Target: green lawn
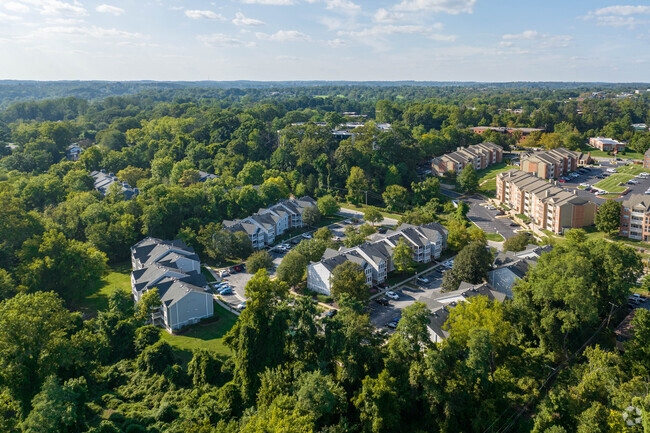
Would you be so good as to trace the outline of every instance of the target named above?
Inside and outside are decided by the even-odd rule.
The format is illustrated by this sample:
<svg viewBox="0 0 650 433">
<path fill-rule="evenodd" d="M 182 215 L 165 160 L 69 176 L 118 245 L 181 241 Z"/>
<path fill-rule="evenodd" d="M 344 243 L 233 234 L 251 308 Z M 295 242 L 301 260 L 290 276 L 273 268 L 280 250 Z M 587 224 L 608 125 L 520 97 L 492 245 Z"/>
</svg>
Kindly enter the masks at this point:
<svg viewBox="0 0 650 433">
<path fill-rule="evenodd" d="M 497 174 L 514 168 L 514 169 L 518 168 L 516 166 L 508 165 L 503 162 L 496 164 L 481 170 L 477 170 L 477 174 L 479 178 L 479 184 L 487 180 L 494 179 L 496 178 Z"/>
<path fill-rule="evenodd" d="M 581 150 L 584 152 L 590 152 L 592 157 L 597 157 L 614 158 L 614 156 L 606 152 L 590 147 L 586 146 Z M 616 156 L 622 159 L 626 159 L 643 160 L 645 155 L 637 152 L 627 151 L 619 154 Z"/>
<path fill-rule="evenodd" d="M 191 358 L 193 350 L 203 348 L 214 352 L 223 357 L 230 355 L 230 350 L 223 343 L 223 336 L 233 327 L 238 317 L 214 302 L 214 314 L 213 318 L 207 321 L 183 328 L 179 334 L 172 335 L 165 331 L 162 332 L 162 339 L 171 345 L 174 349 L 175 354 L 186 364 Z"/>
<path fill-rule="evenodd" d="M 504 240 L 503 236 L 497 233 L 486 233 L 486 236 L 487 240 L 497 242 L 503 242 Z"/>
<path fill-rule="evenodd" d="M 130 261 L 110 266 L 109 272 L 101 281 L 98 286 L 90 288 L 85 296 L 72 302 L 72 309 L 80 311 L 89 317 L 94 317 L 98 311 L 108 309 L 108 296 L 113 292 L 119 289 L 123 289 L 131 292 L 131 281 L 130 279 L 131 265 Z"/>
<path fill-rule="evenodd" d="M 207 281 L 207 282 L 211 282 L 216 281 L 216 280 L 210 271 L 203 266 L 201 266 L 201 272 L 205 277 Z"/>
<path fill-rule="evenodd" d="M 621 193 L 628 188 L 624 186 L 619 186 L 620 183 L 624 184 L 628 181 L 634 178 L 634 176 L 629 174 L 624 174 L 616 173 L 618 174 L 613 174 L 605 179 L 604 179 L 593 185 L 593 187 L 601 189 L 611 193 Z"/>
<path fill-rule="evenodd" d="M 633 175 L 635 176 L 643 172 L 650 173 L 650 170 L 648 169 L 643 168 L 643 166 L 638 164 L 631 164 L 633 165 L 629 165 L 621 166 L 616 168 L 619 173 L 623 173 Z"/>
</svg>

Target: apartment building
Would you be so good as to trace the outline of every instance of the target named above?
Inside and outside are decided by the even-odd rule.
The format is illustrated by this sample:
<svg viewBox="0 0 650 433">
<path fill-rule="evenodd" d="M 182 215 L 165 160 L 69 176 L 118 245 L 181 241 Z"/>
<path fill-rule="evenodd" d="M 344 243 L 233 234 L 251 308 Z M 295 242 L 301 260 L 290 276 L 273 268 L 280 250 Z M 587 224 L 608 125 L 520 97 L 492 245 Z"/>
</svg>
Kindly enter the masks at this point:
<svg viewBox="0 0 650 433">
<path fill-rule="evenodd" d="M 453 172 L 460 173 L 465 166 L 469 164 L 473 165 L 475 170 L 479 170 L 502 161 L 503 151 L 502 147 L 490 142 L 486 142 L 475 145 L 469 146 L 465 148 L 459 147 L 456 151 L 437 157 L 432 160 L 432 174 L 439 176 L 443 175 L 447 172 Z"/>
<path fill-rule="evenodd" d="M 353 261 L 361 266 L 366 276 L 366 284 L 371 286 L 383 283 L 386 279 L 388 273 L 394 270 L 392 257 L 394 248 L 400 240 L 404 239 L 413 251 L 413 260 L 419 263 L 427 263 L 435 258 L 439 258 L 447 243 L 448 230 L 438 223 L 431 223 L 426 225 L 416 226 L 405 224 L 401 225 L 397 230 L 371 236 L 369 241 L 352 248 L 345 248 L 337 251 L 329 249 L 325 251 L 321 261 L 310 264 L 307 269 L 307 287 L 311 290 L 328 295 L 330 294 L 332 273 L 336 267 L 347 261 Z"/>
<path fill-rule="evenodd" d="M 169 332 L 199 321 L 213 315 L 213 302 L 212 295 L 206 291 L 207 282 L 200 270 L 200 261 L 197 254 L 181 240 L 167 241 L 148 237 L 131 247 L 132 272 L 131 276 L 132 294 L 136 303 L 140 301 L 144 293 L 155 288 L 160 296 L 161 306 L 152 313 L 152 323 L 163 327 Z"/>
<path fill-rule="evenodd" d="M 127 182 L 120 182 L 116 175 L 113 173 L 106 173 L 104 169 L 90 172 L 90 176 L 94 178 L 94 188 L 105 196 L 109 191 L 112 185 L 116 184 L 119 190 L 123 195 L 126 200 L 136 197 L 139 193 L 139 189 L 131 187 Z"/>
<path fill-rule="evenodd" d="M 570 151 L 564 148 L 558 148 L 545 151 L 528 152 L 521 157 L 521 170 L 528 173 L 531 173 L 542 179 L 554 179 L 563 176 L 572 171 L 575 171 L 578 167 L 586 165 L 593 162 L 589 153 L 585 154 L 581 152 Z"/>
<path fill-rule="evenodd" d="M 609 152 L 617 153 L 625 150 L 625 144 L 616 140 L 610 138 L 600 137 L 590 137 L 589 140 L 589 145 L 602 151 Z"/>
<path fill-rule="evenodd" d="M 632 239 L 646 241 L 650 241 L 650 197 L 643 194 L 632 194 L 622 202 L 621 217 L 619 232 L 621 236 L 628 237 Z"/>
<path fill-rule="evenodd" d="M 284 199 L 273 205 L 268 208 L 262 208 L 256 213 L 243 219 L 232 220 L 227 220 L 223 221 L 224 228 L 232 232 L 242 231 L 248 235 L 251 240 L 254 249 L 260 249 L 265 247 L 274 243 L 276 237 L 281 235 L 289 229 L 299 228 L 304 226 L 302 216 L 305 208 L 317 206 L 317 202 L 312 198 L 306 196 L 298 199 Z"/>
<path fill-rule="evenodd" d="M 597 207 L 596 203 L 577 195 L 575 191 L 571 192 L 557 186 L 553 183 L 542 180 L 534 175 L 515 169 L 497 174 L 497 200 L 510 206 L 518 213 L 528 217 L 540 228 L 549 230 L 555 233 L 561 233 L 566 229 L 583 227 L 593 224 Z"/>
<path fill-rule="evenodd" d="M 514 127 L 502 127 L 480 126 L 475 127 L 469 127 L 472 131 L 480 135 L 489 130 L 492 131 L 498 132 L 503 134 L 512 135 L 516 132 L 520 135 L 519 142 L 523 141 L 527 136 L 534 132 L 544 132 L 545 128 L 536 128 Z"/>
</svg>

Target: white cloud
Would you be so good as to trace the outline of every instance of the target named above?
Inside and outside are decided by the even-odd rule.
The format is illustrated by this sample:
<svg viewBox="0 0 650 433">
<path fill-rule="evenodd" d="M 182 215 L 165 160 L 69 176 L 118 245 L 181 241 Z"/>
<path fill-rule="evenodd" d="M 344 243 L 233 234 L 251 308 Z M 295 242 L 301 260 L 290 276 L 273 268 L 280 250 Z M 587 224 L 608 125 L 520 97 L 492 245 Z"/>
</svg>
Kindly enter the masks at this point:
<svg viewBox="0 0 650 433">
<path fill-rule="evenodd" d="M 232 20 L 233 23 L 238 26 L 260 26 L 265 24 L 263 21 L 247 17 L 246 17 L 241 13 L 237 12 L 239 13 L 236 13 L 236 18 Z"/>
<path fill-rule="evenodd" d="M 559 35 L 543 34 L 533 30 L 527 30 L 520 33 L 514 34 L 503 34 L 500 45 L 504 47 L 514 47 L 516 42 L 523 42 L 531 44 L 533 47 L 542 48 L 564 48 L 569 46 L 573 39 L 573 37 L 569 35 Z"/>
<path fill-rule="evenodd" d="M 259 39 L 283 42 L 308 41 L 312 39 L 307 34 L 294 30 L 281 30 L 273 34 L 257 33 L 255 34 Z"/>
<path fill-rule="evenodd" d="M 206 10 L 186 10 L 185 13 L 186 16 L 192 19 L 205 19 L 223 21 L 227 20 L 223 16 L 212 11 Z"/>
<path fill-rule="evenodd" d="M 595 15 L 621 15 L 625 16 L 643 14 L 650 14 L 650 6 L 642 6 L 622 5 L 617 6 L 611 6 L 598 9 L 592 13 Z"/>
<path fill-rule="evenodd" d="M 341 30 L 336 33 L 340 36 L 346 36 L 354 38 L 365 44 L 381 49 L 386 48 L 386 42 L 389 36 L 400 34 L 409 35 L 419 35 L 436 41 L 445 42 L 454 41 L 457 36 L 440 33 L 444 27 L 439 23 L 434 23 L 428 26 L 412 25 L 379 24 L 356 31 L 345 31 Z"/>
<path fill-rule="evenodd" d="M 361 6 L 349 0 L 325 0 L 326 4 L 326 9 L 331 10 L 338 11 L 349 14 L 356 14 L 361 12 Z"/>
<path fill-rule="evenodd" d="M 124 31 L 113 28 L 104 28 L 96 26 L 83 26 L 76 25 L 72 26 L 51 26 L 41 28 L 32 33 L 18 39 L 36 40 L 38 41 L 51 38 L 58 36 L 64 36 L 67 42 L 77 37 L 79 41 L 86 41 L 90 38 L 95 39 L 126 40 L 143 39 L 147 37 L 140 33 L 136 33 Z"/>
<path fill-rule="evenodd" d="M 197 36 L 198 40 L 208 46 L 213 47 L 254 47 L 256 43 L 244 41 L 235 37 L 221 33 L 215 33 L 213 34 L 201 35 Z"/>
<path fill-rule="evenodd" d="M 291 5 L 295 4 L 295 0 L 242 0 L 242 3 L 247 4 L 273 5 Z"/>
<path fill-rule="evenodd" d="M 347 43 L 345 40 L 339 39 L 338 38 L 336 39 L 326 41 L 327 45 L 333 48 L 337 48 L 342 47 L 347 45 Z"/>
<path fill-rule="evenodd" d="M 508 40 L 512 40 L 531 39 L 535 39 L 539 37 L 539 33 L 537 31 L 531 30 L 526 30 L 521 33 L 517 34 L 504 34 L 501 39 Z"/>
<path fill-rule="evenodd" d="M 380 8 L 374 13 L 373 18 L 374 22 L 385 23 L 391 23 L 400 20 L 404 18 L 404 14 L 391 11 L 386 10 L 388 9 Z"/>
<path fill-rule="evenodd" d="M 462 13 L 472 13 L 477 0 L 403 0 L 393 8 L 396 10 L 407 11 L 424 11 L 443 12 L 454 15 Z"/>
<path fill-rule="evenodd" d="M 21 3 L 13 2 L 8 2 L 3 5 L 5 9 L 6 9 L 12 12 L 24 13 L 29 12 L 30 8 L 27 6 Z"/>
<path fill-rule="evenodd" d="M 119 16 L 125 13 L 125 10 L 121 8 L 114 6 L 106 4 L 102 4 L 98 6 L 97 5 L 96 10 L 97 12 L 111 14 L 117 16 Z"/>
<path fill-rule="evenodd" d="M 75 16 L 85 16 L 89 14 L 82 4 L 75 0 L 73 3 L 70 3 L 57 0 L 22 0 L 22 3 L 24 3 L 34 7 L 39 12 L 44 15 L 51 15 L 56 16 L 60 15 Z"/>
<path fill-rule="evenodd" d="M 4 23 L 21 21 L 21 18 L 16 16 L 6 14 L 2 12 L 0 12 L 0 22 L 4 22 Z"/>
</svg>

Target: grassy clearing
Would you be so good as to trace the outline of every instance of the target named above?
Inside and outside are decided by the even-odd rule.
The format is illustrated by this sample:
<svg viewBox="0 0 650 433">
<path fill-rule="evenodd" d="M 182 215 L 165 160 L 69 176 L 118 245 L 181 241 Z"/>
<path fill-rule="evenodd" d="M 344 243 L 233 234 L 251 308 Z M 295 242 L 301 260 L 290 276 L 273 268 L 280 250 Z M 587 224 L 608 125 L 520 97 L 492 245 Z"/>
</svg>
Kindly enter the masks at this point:
<svg viewBox="0 0 650 433">
<path fill-rule="evenodd" d="M 619 184 L 624 184 L 628 181 L 634 178 L 634 176 L 629 174 L 619 174 L 614 174 L 600 181 L 593 185 L 595 187 L 606 191 L 610 193 L 621 193 L 628 188 L 624 186 L 619 186 Z"/>
<path fill-rule="evenodd" d="M 643 168 L 643 166 L 638 164 L 631 164 L 633 165 L 628 165 L 617 167 L 616 170 L 620 173 L 628 174 L 636 176 L 637 175 L 645 172 L 650 174 L 650 170 L 648 169 Z"/>
<path fill-rule="evenodd" d="M 167 332 L 162 332 L 162 339 L 172 346 L 176 355 L 181 359 L 183 363 L 187 363 L 192 357 L 192 351 L 196 349 L 206 349 L 214 352 L 218 355 L 224 357 L 229 356 L 231 352 L 223 343 L 223 336 L 230 330 L 237 320 L 237 316 L 229 312 L 218 304 L 214 302 L 214 317 L 210 320 L 183 328 L 179 334 L 172 335 Z"/>
<path fill-rule="evenodd" d="M 491 166 L 481 170 L 476 171 L 479 178 L 479 184 L 488 180 L 496 178 L 497 174 L 518 167 L 509 165 L 503 162 Z"/>
<path fill-rule="evenodd" d="M 80 311 L 89 317 L 94 317 L 98 311 L 104 310 L 108 309 L 108 298 L 110 294 L 119 289 L 131 291 L 131 278 L 130 280 L 131 265 L 130 261 L 110 266 L 109 272 L 96 287 L 90 288 L 85 297 L 73 301 L 72 309 Z"/>
<path fill-rule="evenodd" d="M 486 236 L 487 240 L 497 242 L 503 242 L 504 240 L 503 236 L 497 233 L 486 233 Z"/>
<path fill-rule="evenodd" d="M 592 157 L 614 158 L 613 154 L 607 154 L 609 153 L 587 146 L 582 149 L 583 152 L 590 152 Z M 637 152 L 627 151 L 618 154 L 617 157 L 622 159 L 626 159 L 643 160 L 644 155 Z"/>
<path fill-rule="evenodd" d="M 208 282 L 210 282 L 217 281 L 209 270 L 202 266 L 201 267 L 201 272 L 205 277 Z"/>
</svg>

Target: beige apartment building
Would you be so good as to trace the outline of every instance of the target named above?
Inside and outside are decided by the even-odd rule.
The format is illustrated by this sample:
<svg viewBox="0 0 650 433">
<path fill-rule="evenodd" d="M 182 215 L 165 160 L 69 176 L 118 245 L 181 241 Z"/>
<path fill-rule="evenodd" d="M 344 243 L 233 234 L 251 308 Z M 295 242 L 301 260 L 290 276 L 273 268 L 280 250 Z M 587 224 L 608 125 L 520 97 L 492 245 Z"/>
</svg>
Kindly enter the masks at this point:
<svg viewBox="0 0 650 433">
<path fill-rule="evenodd" d="M 440 176 L 447 172 L 453 172 L 460 173 L 465 166 L 469 164 L 473 165 L 475 170 L 479 170 L 502 161 L 503 153 L 503 147 L 490 142 L 485 142 L 464 148 L 460 147 L 454 152 L 443 155 L 432 160 L 432 174 Z"/>
<path fill-rule="evenodd" d="M 539 228 L 546 229 L 558 234 L 569 228 L 578 228 L 593 224 L 597 208 L 595 203 L 578 195 L 574 192 L 570 192 L 551 183 L 538 178 L 534 175 L 515 169 L 497 174 L 497 200 L 510 206 L 518 213 L 525 215 L 533 221 Z"/>
<path fill-rule="evenodd" d="M 592 160 L 589 153 L 585 154 L 581 152 L 570 151 L 564 148 L 557 148 L 545 151 L 530 152 L 522 156 L 521 163 L 521 167 L 522 171 L 533 174 L 542 179 L 556 179 L 578 169 L 578 167 L 586 165 L 592 162 Z"/>
<path fill-rule="evenodd" d="M 650 197 L 642 194 L 632 194 L 627 199 L 622 202 L 621 217 L 619 233 L 622 236 L 637 240 L 650 241 Z"/>
</svg>

